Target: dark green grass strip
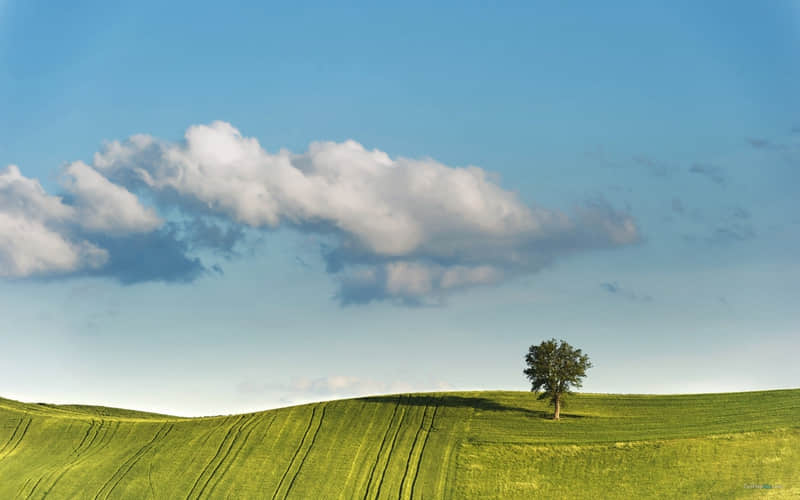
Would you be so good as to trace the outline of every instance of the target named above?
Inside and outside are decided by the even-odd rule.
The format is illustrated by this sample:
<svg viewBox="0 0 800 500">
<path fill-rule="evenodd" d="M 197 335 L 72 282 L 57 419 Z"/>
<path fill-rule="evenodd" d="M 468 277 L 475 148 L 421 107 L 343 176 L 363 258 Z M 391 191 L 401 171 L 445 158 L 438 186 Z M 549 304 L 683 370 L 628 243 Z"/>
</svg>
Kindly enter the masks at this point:
<svg viewBox="0 0 800 500">
<path fill-rule="evenodd" d="M 400 483 L 400 487 L 398 493 L 398 500 L 402 500 L 403 494 L 407 480 L 408 475 L 414 453 L 415 450 L 419 441 L 420 434 L 421 434 L 425 425 L 425 417 L 427 416 L 428 406 L 426 405 L 423 411 L 423 414 L 418 428 L 408 454 L 405 465 L 403 476 Z"/>
<path fill-rule="evenodd" d="M 434 427 L 435 419 L 439 408 L 437 405 L 434 409 L 425 437 L 422 443 L 418 459 L 416 465 L 415 469 L 409 497 L 410 499 L 414 499 L 414 492 L 417 482 L 419 475 L 419 470 L 423 460 L 426 445 L 429 437 Z"/>
<path fill-rule="evenodd" d="M 114 490 L 120 483 L 124 477 L 149 450 L 159 441 L 163 439 L 172 431 L 174 424 L 168 424 L 166 423 L 161 426 L 152 439 L 138 450 L 130 457 L 117 469 L 96 494 L 94 498 L 97 500 L 105 493 L 105 498 L 108 498 Z"/>
<path fill-rule="evenodd" d="M 392 440 L 386 456 L 386 462 L 382 470 L 381 476 L 378 485 L 375 497 L 376 499 L 380 499 L 380 494 L 389 465 L 396 442 L 402 428 L 405 417 L 408 411 L 408 408 L 404 408 L 400 418 L 400 420 Z"/>
<path fill-rule="evenodd" d="M 245 417 L 243 414 L 229 427 L 227 432 L 219 446 L 215 454 L 205 467 L 201 473 L 196 479 L 191 489 L 186 497 L 187 500 L 191 499 L 197 489 L 202 490 L 206 485 L 211 476 L 202 479 L 215 468 L 217 460 L 223 455 L 226 445 L 230 446 L 229 442 L 235 434 L 234 429 L 241 426 Z M 195 496 L 199 498 L 199 493 Z"/>
<path fill-rule="evenodd" d="M 364 495 L 364 500 L 368 499 L 369 492 L 372 484 L 375 471 L 379 462 L 388 437 L 395 421 L 395 417 L 401 403 L 398 401 L 395 406 L 384 434 L 375 460 L 371 468 Z"/>
<path fill-rule="evenodd" d="M 313 447 L 318 433 L 324 419 L 326 407 L 323 403 L 321 414 L 317 423 L 317 425 L 312 435 L 310 443 L 302 457 L 290 482 L 287 488 L 286 494 L 283 498 L 287 498 L 294 484 L 296 479 L 300 472 L 303 466 L 308 455 Z"/>
<path fill-rule="evenodd" d="M 295 451 L 289 464 L 284 472 L 272 497 L 273 500 L 277 498 L 280 491 L 289 473 L 293 467 L 302 448 L 307 439 L 309 433 L 312 427 L 318 406 L 315 405 L 312 409 L 312 413 L 305 431 L 299 445 Z M 286 499 L 286 494 L 282 497 Z"/>
<path fill-rule="evenodd" d="M 225 467 L 219 474 L 208 494 L 209 497 L 213 497 L 213 492 L 238 458 L 241 452 L 247 444 L 252 433 L 258 425 L 261 419 L 256 416 L 251 421 L 255 423 L 247 430 L 241 445 L 237 447 L 237 448 L 230 460 L 225 460 Z M 276 417 L 273 413 L 272 417 L 266 427 L 265 433 L 268 433 Z"/>
<path fill-rule="evenodd" d="M 224 474 L 230 467 L 228 460 L 231 451 L 235 449 L 234 458 L 246 444 L 249 436 L 259 419 L 259 415 L 253 415 L 237 429 L 237 432 L 230 445 L 225 453 L 218 462 L 205 484 L 198 494 L 198 499 L 202 496 L 207 487 L 211 485 L 208 496 L 210 497 L 213 490 L 218 484 Z M 241 443 L 237 445 L 240 435 L 249 427 Z M 224 463 L 226 467 L 218 477 L 217 473 Z"/>
</svg>

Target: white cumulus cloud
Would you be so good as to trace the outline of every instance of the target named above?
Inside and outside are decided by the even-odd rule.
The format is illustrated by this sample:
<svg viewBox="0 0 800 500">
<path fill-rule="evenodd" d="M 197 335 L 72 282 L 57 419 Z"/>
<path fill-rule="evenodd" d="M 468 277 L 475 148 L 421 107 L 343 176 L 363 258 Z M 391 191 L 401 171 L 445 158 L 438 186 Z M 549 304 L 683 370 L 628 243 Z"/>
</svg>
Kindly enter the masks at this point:
<svg viewBox="0 0 800 500">
<path fill-rule="evenodd" d="M 144 207 L 136 196 L 124 188 L 111 182 L 95 170 L 82 162 L 75 162 L 66 167 L 63 178 L 64 188 L 75 197 L 76 222 L 88 230 L 119 234 L 134 232 L 149 232 L 159 227 L 163 223 L 153 209 Z"/>
<path fill-rule="evenodd" d="M 49 228 L 40 221 L 0 212 L 0 277 L 9 277 L 16 278 L 42 274 L 65 273 L 84 268 L 97 268 L 106 262 L 108 255 L 104 250 L 86 241 L 71 241 L 62 234 Z"/>
<path fill-rule="evenodd" d="M 187 210 L 225 216 L 235 223 L 257 228 L 274 228 L 284 225 L 337 237 L 336 245 L 326 256 L 331 272 L 349 271 L 338 276 L 343 284 L 340 295 L 342 302 L 365 302 L 378 297 L 411 301 L 465 287 L 499 282 L 510 274 L 535 272 L 562 254 L 593 248 L 625 245 L 637 241 L 639 234 L 633 218 L 601 203 L 581 208 L 571 215 L 523 203 L 516 194 L 501 187 L 483 169 L 472 166 L 457 169 L 430 159 L 392 158 L 383 151 L 367 149 L 355 141 L 312 143 L 305 153 L 295 154 L 285 150 L 272 153 L 263 149 L 256 139 L 246 137 L 227 122 L 189 127 L 182 143 L 169 143 L 144 135 L 110 143 L 94 157 L 94 167 L 108 177 L 132 189 L 144 189 Z"/>
<path fill-rule="evenodd" d="M 0 172 L 0 277 L 15 278 L 55 273 L 67 273 L 83 268 L 95 268 L 104 264 L 108 256 L 104 250 L 85 240 L 75 240 L 69 236 L 68 225 L 75 216 L 74 208 L 63 203 L 61 198 L 47 194 L 38 181 L 24 177 L 17 166 L 11 165 Z"/>
<path fill-rule="evenodd" d="M 14 276 L 99 265 L 104 248 L 119 252 L 152 244 L 161 247 L 173 239 L 169 262 L 180 263 L 190 276 L 197 276 L 202 264 L 185 254 L 193 245 L 186 240 L 197 236 L 231 249 L 242 228 L 272 229 L 285 227 L 322 236 L 328 243 L 322 257 L 339 286 L 337 297 L 344 304 L 386 300 L 407 304 L 439 303 L 454 290 L 500 283 L 511 277 L 536 272 L 562 256 L 575 252 L 626 245 L 638 241 L 639 233 L 633 218 L 601 201 L 583 206 L 568 214 L 522 202 L 517 194 L 500 186 L 493 176 L 476 166 L 452 167 L 431 159 L 395 158 L 380 150 L 367 148 L 354 141 L 312 143 L 306 152 L 265 151 L 256 139 L 247 137 L 229 123 L 217 122 L 189 127 L 182 142 L 168 142 L 143 134 L 107 143 L 90 164 L 71 162 L 62 173 L 65 198 L 48 195 L 35 180 L 24 178 L 14 166 L 3 175 L 14 182 L 13 195 L 0 201 L 0 215 L 23 220 L 42 234 L 62 241 L 59 252 L 63 259 L 22 265 L 23 249 L 4 243 L 5 262 L 14 262 Z M 177 229 L 140 201 L 140 195 L 155 201 L 160 208 L 176 209 L 191 223 Z M 175 265 L 154 265 L 144 270 L 146 279 L 156 279 L 160 270 L 176 270 Z M 125 271 L 125 282 L 138 282 L 135 268 Z M 128 252 L 115 261 L 136 264 L 135 256 Z"/>
<path fill-rule="evenodd" d="M 124 188 L 114 184 L 85 164 L 78 162 L 65 168 L 63 184 L 71 199 L 68 204 L 63 197 L 48 194 L 37 180 L 25 177 L 17 166 L 11 165 L 0 171 L 0 277 L 21 278 L 40 275 L 65 274 L 83 270 L 100 268 L 108 262 L 109 254 L 105 249 L 88 240 L 83 233 L 90 231 L 113 235 L 152 231 L 161 225 L 161 221 L 152 209 L 145 209 L 135 196 Z"/>
</svg>

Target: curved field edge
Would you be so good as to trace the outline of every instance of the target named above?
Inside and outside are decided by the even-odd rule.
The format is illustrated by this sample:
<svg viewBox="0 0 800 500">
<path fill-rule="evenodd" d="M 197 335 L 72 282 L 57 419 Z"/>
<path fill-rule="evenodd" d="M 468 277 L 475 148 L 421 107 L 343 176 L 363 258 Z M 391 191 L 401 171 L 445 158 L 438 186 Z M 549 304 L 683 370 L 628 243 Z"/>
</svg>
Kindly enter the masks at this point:
<svg viewBox="0 0 800 500">
<path fill-rule="evenodd" d="M 800 496 L 800 389 L 738 393 L 670 396 L 578 394 L 569 399 L 560 422 L 549 420 L 550 409 L 529 393 L 501 391 L 404 394 L 332 401 L 233 416 L 184 418 L 103 407 L 35 404 L 0 399 L 0 498 L 398 498 L 748 498 L 756 494 L 790 498 Z"/>
</svg>

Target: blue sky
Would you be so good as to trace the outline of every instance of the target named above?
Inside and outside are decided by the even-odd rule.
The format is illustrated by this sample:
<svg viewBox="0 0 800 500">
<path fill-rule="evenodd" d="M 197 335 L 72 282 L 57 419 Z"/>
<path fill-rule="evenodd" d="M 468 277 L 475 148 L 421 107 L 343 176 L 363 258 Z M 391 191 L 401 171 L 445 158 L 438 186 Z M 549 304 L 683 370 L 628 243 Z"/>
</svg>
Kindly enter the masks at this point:
<svg viewBox="0 0 800 500">
<path fill-rule="evenodd" d="M 508 3 L 501 8 L 466 2 L 273 6 L 259 1 L 232 6 L 200 2 L 79 3 L 68 7 L 6 0 L 0 3 L 0 349 L 0 395 L 24 400 L 105 404 L 190 415 L 254 410 L 318 399 L 382 392 L 471 389 L 527 389 L 522 358 L 529 345 L 554 336 L 584 349 L 595 362 L 583 388 L 592 392 L 653 393 L 749 390 L 800 386 L 796 354 L 800 346 L 800 196 L 800 3 L 716 2 Z"/>
</svg>

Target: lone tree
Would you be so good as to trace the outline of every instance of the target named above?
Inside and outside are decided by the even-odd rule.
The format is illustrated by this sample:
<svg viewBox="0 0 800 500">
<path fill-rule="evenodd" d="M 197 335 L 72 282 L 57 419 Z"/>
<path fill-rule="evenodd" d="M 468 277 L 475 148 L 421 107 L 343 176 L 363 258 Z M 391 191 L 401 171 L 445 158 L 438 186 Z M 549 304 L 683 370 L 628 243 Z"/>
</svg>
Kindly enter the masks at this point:
<svg viewBox="0 0 800 500">
<path fill-rule="evenodd" d="M 556 420 L 560 419 L 560 411 L 563 399 L 566 394 L 571 394 L 570 387 L 580 388 L 582 384 L 581 379 L 586 376 L 586 370 L 592 366 L 587 355 L 582 354 L 581 349 L 576 349 L 563 340 L 549 339 L 536 346 L 532 345 L 525 357 L 528 368 L 523 371 L 532 384 L 532 392 L 538 392 L 543 389 L 538 399 L 549 399 L 555 409 L 553 418 Z"/>
</svg>

